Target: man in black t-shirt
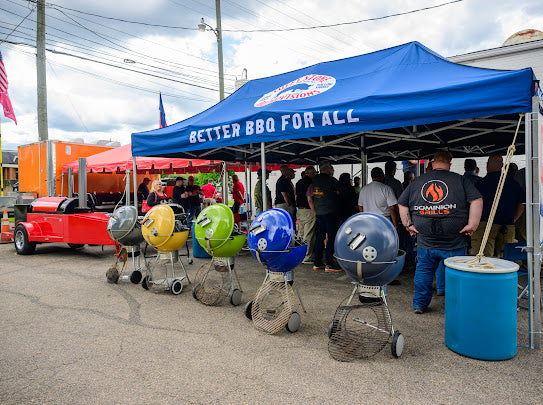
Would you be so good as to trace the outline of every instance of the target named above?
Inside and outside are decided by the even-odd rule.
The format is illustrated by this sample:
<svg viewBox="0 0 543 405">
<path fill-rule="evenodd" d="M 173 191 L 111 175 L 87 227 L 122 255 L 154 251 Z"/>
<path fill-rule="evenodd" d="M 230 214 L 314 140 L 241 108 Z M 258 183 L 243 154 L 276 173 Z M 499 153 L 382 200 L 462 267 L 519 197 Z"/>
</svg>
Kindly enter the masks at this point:
<svg viewBox="0 0 543 405">
<path fill-rule="evenodd" d="M 281 165 L 280 167 L 281 175 L 276 184 L 276 190 L 275 207 L 283 209 L 287 211 L 291 216 L 294 222 L 296 221 L 295 194 L 294 187 L 291 180 L 294 178 L 294 170 L 289 168 L 287 165 Z"/>
<path fill-rule="evenodd" d="M 172 193 L 172 199 L 174 203 L 181 205 L 186 212 L 190 211 L 189 210 L 188 198 L 188 194 L 184 185 L 184 177 L 176 177 L 176 184 L 173 188 Z"/>
<path fill-rule="evenodd" d="M 307 194 L 309 204 L 316 216 L 316 237 L 314 253 L 314 264 L 313 269 L 318 270 L 325 269 L 325 272 L 338 272 L 343 271 L 335 265 L 333 254 L 335 237 L 339 226 L 338 206 L 340 189 L 339 181 L 332 176 L 333 168 L 331 164 L 327 161 L 319 163 L 320 173 L 314 177 L 312 184 L 308 188 Z M 327 239 L 325 252 L 326 262 L 326 267 L 322 262 L 322 253 L 324 249 L 325 238 Z"/>
<path fill-rule="evenodd" d="M 315 216 L 310 207 L 307 196 L 307 190 L 312 183 L 312 179 L 317 175 L 315 168 L 309 165 L 303 173 L 302 171 L 302 179 L 296 183 L 296 198 L 297 218 L 299 227 L 299 231 L 298 235 L 302 238 L 307 241 L 308 247 L 306 255 L 303 261 L 306 264 L 312 264 L 314 261 L 314 246 L 315 242 L 316 220 Z"/>
<path fill-rule="evenodd" d="M 192 221 L 196 219 L 201 211 L 201 197 L 202 191 L 199 185 L 195 184 L 193 176 L 189 176 L 188 180 L 188 184 L 186 187 L 186 191 L 188 195 L 189 216 L 187 220 L 189 228 L 192 226 Z"/>
<path fill-rule="evenodd" d="M 145 200 L 148 198 L 149 194 L 148 184 L 150 183 L 150 178 L 146 177 L 143 180 L 143 182 L 139 184 L 137 192 L 142 195 L 138 198 L 141 198 L 141 201 Z"/>
<path fill-rule="evenodd" d="M 467 241 L 465 235 L 471 236 L 478 227 L 483 207 L 483 201 L 480 193 L 470 181 L 455 173 L 450 172 L 452 156 L 449 152 L 439 151 L 434 155 L 433 170 L 422 175 L 410 183 L 399 199 L 399 209 L 402 222 L 411 235 L 417 234 L 417 261 L 414 281 L 415 287 L 413 306 L 417 314 L 423 313 L 430 304 L 432 297 L 432 286 L 434 274 L 436 278 L 436 289 L 438 295 L 445 295 L 444 261 L 448 257 L 466 255 Z"/>
</svg>

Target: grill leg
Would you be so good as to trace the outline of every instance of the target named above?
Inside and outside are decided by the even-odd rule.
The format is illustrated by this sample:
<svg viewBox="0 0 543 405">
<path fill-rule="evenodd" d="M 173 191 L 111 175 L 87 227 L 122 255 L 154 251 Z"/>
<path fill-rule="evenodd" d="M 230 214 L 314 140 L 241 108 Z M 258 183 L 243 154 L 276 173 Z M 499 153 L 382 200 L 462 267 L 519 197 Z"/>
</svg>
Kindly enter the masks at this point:
<svg viewBox="0 0 543 405">
<path fill-rule="evenodd" d="M 295 286 L 295 283 L 293 283 L 292 288 L 296 294 L 297 297 L 300 303 L 301 307 L 305 314 L 307 312 L 304 305 L 300 294 L 298 290 Z"/>
<path fill-rule="evenodd" d="M 231 269 L 230 264 L 228 264 L 231 279 L 232 289 L 236 288 L 234 286 L 234 278 L 240 290 L 242 293 L 243 291 L 238 277 L 235 268 Z"/>
</svg>

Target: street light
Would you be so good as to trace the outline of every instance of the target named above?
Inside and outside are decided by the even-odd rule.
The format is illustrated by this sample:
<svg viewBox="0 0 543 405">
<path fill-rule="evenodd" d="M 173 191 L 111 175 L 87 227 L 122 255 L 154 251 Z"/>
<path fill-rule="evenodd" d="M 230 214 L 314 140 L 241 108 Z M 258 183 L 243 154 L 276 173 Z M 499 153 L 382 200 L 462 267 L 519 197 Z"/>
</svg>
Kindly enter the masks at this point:
<svg viewBox="0 0 543 405">
<path fill-rule="evenodd" d="M 198 25 L 198 30 L 201 32 L 205 32 L 208 28 L 216 35 L 218 50 L 219 79 L 219 85 L 220 101 L 224 100 L 224 78 L 223 63 L 222 40 L 221 18 L 220 15 L 220 0 L 216 0 L 216 8 L 217 24 L 217 28 L 214 28 L 205 22 L 203 17 Z"/>
</svg>

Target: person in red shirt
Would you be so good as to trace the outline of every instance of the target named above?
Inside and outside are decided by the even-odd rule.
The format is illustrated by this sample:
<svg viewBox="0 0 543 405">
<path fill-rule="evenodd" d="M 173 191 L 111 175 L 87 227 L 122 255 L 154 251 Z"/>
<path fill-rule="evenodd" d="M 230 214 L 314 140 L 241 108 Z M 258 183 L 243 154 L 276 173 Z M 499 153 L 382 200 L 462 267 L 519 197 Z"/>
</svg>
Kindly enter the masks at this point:
<svg viewBox="0 0 543 405">
<path fill-rule="evenodd" d="M 211 179 L 208 179 L 208 183 L 206 185 L 202 186 L 203 195 L 204 199 L 203 204 L 203 208 L 205 208 L 210 205 L 215 204 L 216 204 L 216 200 L 217 194 L 216 189 L 213 185 L 213 179 L 209 178 Z"/>
<path fill-rule="evenodd" d="M 234 218 L 237 225 L 241 227 L 241 218 L 239 213 L 240 207 L 245 201 L 245 193 L 243 184 L 239 180 L 238 175 L 232 175 L 233 185 L 233 194 L 234 204 L 232 209 L 234 214 Z"/>
</svg>

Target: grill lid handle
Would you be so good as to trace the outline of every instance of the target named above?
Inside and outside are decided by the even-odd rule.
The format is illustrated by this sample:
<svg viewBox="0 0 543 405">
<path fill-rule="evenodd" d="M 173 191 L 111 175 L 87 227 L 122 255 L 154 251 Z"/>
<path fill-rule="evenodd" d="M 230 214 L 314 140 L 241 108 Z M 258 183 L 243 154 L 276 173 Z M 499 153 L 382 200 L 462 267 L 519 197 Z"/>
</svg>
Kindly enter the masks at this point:
<svg viewBox="0 0 543 405">
<path fill-rule="evenodd" d="M 357 233 L 355 237 L 348 243 L 348 245 L 351 250 L 355 250 L 362 245 L 366 238 L 366 235 L 359 233 Z"/>
</svg>

